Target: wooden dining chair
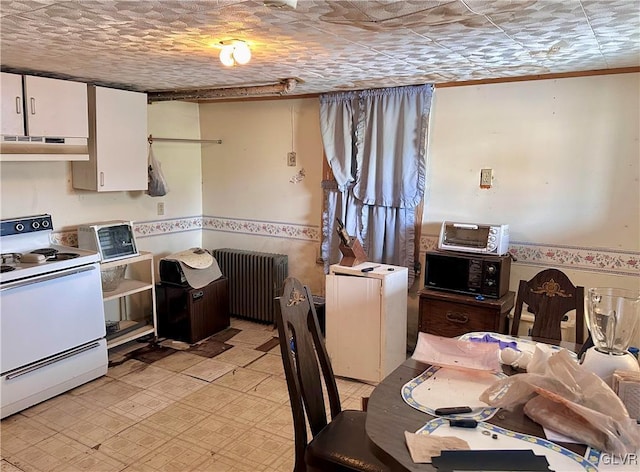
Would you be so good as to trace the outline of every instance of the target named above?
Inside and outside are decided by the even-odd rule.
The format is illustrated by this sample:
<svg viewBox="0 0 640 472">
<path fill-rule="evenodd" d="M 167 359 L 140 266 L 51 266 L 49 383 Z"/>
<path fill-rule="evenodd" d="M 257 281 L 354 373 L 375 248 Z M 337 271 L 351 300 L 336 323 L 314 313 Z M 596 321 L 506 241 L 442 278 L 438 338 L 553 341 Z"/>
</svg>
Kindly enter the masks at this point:
<svg viewBox="0 0 640 472">
<path fill-rule="evenodd" d="M 366 411 L 342 410 L 335 378 L 320 329 L 310 291 L 295 278 L 286 278 L 283 293 L 280 299 L 280 311 L 276 310 L 276 319 L 283 362 L 293 417 L 295 442 L 295 459 L 294 472 L 330 471 L 358 471 L 375 472 L 388 471 L 387 467 L 374 456 L 365 429 Z M 326 387 L 331 418 L 328 422 L 321 376 Z M 307 421 L 312 438 L 309 442 L 307 434 Z"/>
<path fill-rule="evenodd" d="M 511 330 L 511 336 L 517 336 L 523 308 L 523 304 L 527 304 L 529 312 L 534 315 L 534 320 L 530 335 L 534 337 L 539 337 L 554 340 L 562 340 L 561 323 L 566 314 L 572 310 L 576 310 L 575 323 L 575 343 L 580 344 L 584 343 L 584 286 L 574 286 L 568 277 L 562 271 L 555 269 L 545 269 L 528 281 L 520 280 Z"/>
</svg>

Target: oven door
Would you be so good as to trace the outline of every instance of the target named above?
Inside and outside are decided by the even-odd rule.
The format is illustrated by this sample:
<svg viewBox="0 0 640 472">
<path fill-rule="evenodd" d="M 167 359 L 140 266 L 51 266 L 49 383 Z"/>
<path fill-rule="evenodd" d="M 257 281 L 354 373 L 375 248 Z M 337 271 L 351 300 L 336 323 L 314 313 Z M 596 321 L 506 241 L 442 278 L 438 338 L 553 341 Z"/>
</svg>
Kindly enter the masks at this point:
<svg viewBox="0 0 640 472">
<path fill-rule="evenodd" d="M 99 263 L 93 264 L 41 275 L 4 284 L 0 288 L 0 365 L 2 374 L 101 338 L 105 337 L 105 327 Z"/>
</svg>

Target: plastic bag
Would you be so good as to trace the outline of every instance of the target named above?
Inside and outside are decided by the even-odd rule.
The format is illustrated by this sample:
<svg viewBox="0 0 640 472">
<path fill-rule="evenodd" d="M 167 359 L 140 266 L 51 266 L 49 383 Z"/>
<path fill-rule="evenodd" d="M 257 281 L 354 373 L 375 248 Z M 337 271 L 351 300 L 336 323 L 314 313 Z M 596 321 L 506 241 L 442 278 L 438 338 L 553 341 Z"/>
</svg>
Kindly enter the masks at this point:
<svg viewBox="0 0 640 472">
<path fill-rule="evenodd" d="M 151 145 L 149 146 L 148 167 L 148 188 L 147 192 L 149 196 L 156 197 L 160 197 L 166 195 L 168 191 L 168 187 L 159 161 L 155 157 Z"/>
<path fill-rule="evenodd" d="M 427 364 L 457 369 L 467 369 L 487 371 L 502 371 L 498 356 L 499 348 L 498 344 L 481 343 L 433 335 L 421 331 L 412 358 L 416 360 Z"/>
<path fill-rule="evenodd" d="M 526 415 L 541 425 L 605 452 L 622 455 L 635 452 L 640 446 L 640 437 L 635 420 L 630 418 L 624 404 L 605 382 L 594 374 L 585 370 L 566 350 L 561 350 L 549 357 L 547 362 L 534 362 L 530 365 L 535 368 L 527 373 L 514 375 L 496 382 L 481 394 L 480 400 L 491 406 L 510 409 L 520 404 L 525 404 L 524 410 Z"/>
</svg>

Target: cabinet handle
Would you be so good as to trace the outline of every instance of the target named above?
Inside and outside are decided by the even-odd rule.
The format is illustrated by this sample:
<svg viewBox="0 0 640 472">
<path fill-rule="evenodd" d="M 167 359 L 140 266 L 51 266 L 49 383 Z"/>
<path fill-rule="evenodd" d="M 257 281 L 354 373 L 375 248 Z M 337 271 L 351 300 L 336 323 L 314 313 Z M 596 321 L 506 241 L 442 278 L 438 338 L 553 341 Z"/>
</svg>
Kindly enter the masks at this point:
<svg viewBox="0 0 640 472">
<path fill-rule="evenodd" d="M 20 96 L 16 96 L 16 114 L 21 114 L 22 110 L 22 101 Z"/>
<path fill-rule="evenodd" d="M 104 185 L 104 172 L 100 172 L 100 186 L 103 187 Z"/>
<path fill-rule="evenodd" d="M 193 300 L 197 300 L 203 297 L 204 295 L 203 291 L 197 291 L 199 292 L 194 292 L 192 295 Z"/>
<path fill-rule="evenodd" d="M 463 314 L 463 313 L 454 312 L 450 312 L 445 315 L 445 316 L 447 320 L 453 323 L 460 324 L 464 324 L 468 323 L 469 319 L 468 315 Z"/>
<path fill-rule="evenodd" d="M 30 99 L 31 113 L 33 115 L 37 114 L 36 113 L 35 104 L 35 98 L 31 97 Z"/>
</svg>

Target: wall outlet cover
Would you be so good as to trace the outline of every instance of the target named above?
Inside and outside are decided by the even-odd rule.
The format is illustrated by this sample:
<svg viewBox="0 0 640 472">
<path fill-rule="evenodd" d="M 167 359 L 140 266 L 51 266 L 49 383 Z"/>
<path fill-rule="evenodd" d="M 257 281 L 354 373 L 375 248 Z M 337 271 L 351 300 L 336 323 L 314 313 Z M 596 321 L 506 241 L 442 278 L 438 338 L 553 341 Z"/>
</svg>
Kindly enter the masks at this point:
<svg viewBox="0 0 640 472">
<path fill-rule="evenodd" d="M 296 152 L 289 152 L 287 155 L 287 165 L 290 166 L 296 166 Z"/>
<path fill-rule="evenodd" d="M 486 169 L 481 169 L 480 180 L 480 188 L 490 188 L 492 185 L 492 169 L 488 168 L 484 168 Z"/>
</svg>

